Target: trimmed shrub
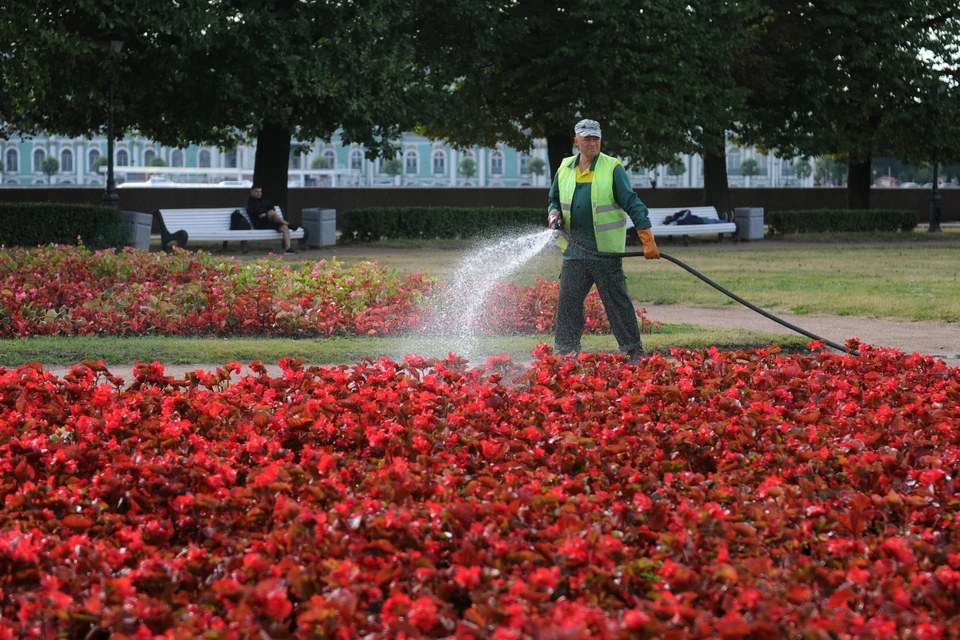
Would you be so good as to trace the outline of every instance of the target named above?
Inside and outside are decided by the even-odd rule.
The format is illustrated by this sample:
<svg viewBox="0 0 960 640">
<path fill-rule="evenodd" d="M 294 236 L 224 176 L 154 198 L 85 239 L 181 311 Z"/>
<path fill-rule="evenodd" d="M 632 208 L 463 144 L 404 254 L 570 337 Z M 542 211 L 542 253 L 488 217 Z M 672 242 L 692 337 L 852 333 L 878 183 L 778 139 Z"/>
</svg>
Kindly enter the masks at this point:
<svg viewBox="0 0 960 640">
<path fill-rule="evenodd" d="M 383 239 L 400 239 L 467 238 L 485 234 L 505 227 L 536 226 L 545 228 L 546 222 L 545 208 L 466 208 L 444 207 L 393 207 L 358 209 L 346 213 L 343 222 L 341 242 L 368 242 Z"/>
<path fill-rule="evenodd" d="M 124 222 L 119 208 L 95 205 L 31 202 L 27 203 L 0 203 L 0 244 L 7 246 L 33 247 L 53 243 L 57 244 L 76 245 L 79 237 L 85 246 L 96 249 L 127 246 L 131 241 L 131 228 Z"/>
<path fill-rule="evenodd" d="M 843 232 L 910 231 L 919 224 L 919 215 L 916 211 L 902 210 L 854 210 L 793 210 L 770 212 L 766 214 L 766 222 L 771 233 L 786 234 L 801 233 Z"/>
</svg>

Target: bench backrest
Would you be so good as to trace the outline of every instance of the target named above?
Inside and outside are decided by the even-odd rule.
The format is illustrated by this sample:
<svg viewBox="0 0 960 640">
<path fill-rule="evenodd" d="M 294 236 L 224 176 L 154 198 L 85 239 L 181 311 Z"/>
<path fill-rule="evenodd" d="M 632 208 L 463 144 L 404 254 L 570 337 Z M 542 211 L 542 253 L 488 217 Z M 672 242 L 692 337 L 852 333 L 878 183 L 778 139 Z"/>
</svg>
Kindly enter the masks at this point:
<svg viewBox="0 0 960 640">
<path fill-rule="evenodd" d="M 663 226 L 665 217 L 675 215 L 680 211 L 687 209 L 694 215 L 704 218 L 710 218 L 719 219 L 719 215 L 715 207 L 711 206 L 704 206 L 702 207 L 688 207 L 666 208 L 652 208 L 648 209 L 648 216 L 652 226 Z"/>
<path fill-rule="evenodd" d="M 177 209 L 162 209 L 158 211 L 162 218 L 166 227 L 171 231 L 186 229 L 190 231 L 220 231 L 229 229 L 231 216 L 237 207 L 227 208 Z M 238 208 L 243 214 L 249 219 L 245 208 Z"/>
</svg>

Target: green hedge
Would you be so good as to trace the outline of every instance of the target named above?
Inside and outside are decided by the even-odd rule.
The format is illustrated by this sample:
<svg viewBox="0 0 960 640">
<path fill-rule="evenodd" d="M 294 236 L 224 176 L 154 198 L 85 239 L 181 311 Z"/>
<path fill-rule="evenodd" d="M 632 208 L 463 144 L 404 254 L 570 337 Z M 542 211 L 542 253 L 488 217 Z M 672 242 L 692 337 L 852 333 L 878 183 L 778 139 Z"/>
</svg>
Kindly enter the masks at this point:
<svg viewBox="0 0 960 640">
<path fill-rule="evenodd" d="M 800 233 L 894 231 L 910 231 L 919 224 L 919 214 L 915 211 L 899 210 L 788 210 L 766 213 L 766 222 L 771 233 L 785 234 Z"/>
<path fill-rule="evenodd" d="M 120 208 L 96 205 L 32 202 L 28 203 L 0 203 L 0 244 L 8 246 L 33 247 L 52 243 L 70 245 L 78 245 L 78 237 L 82 239 L 83 244 L 92 249 L 122 247 L 131 244 L 132 230 L 124 223 Z"/>
<path fill-rule="evenodd" d="M 514 228 L 518 226 L 537 226 L 546 228 L 546 208 L 467 208 L 445 207 L 388 207 L 359 209 L 347 212 L 343 217 L 341 242 L 367 242 L 381 239 L 454 238 L 464 238 L 476 236 L 506 228 Z"/>
</svg>

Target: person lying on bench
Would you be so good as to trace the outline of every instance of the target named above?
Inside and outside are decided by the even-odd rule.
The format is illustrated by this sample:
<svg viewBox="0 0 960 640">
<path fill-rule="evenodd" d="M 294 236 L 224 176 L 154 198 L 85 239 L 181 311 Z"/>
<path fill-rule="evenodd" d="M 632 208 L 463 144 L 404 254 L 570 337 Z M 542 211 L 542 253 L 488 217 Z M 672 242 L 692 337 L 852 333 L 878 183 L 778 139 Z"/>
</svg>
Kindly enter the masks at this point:
<svg viewBox="0 0 960 640">
<path fill-rule="evenodd" d="M 664 225 L 689 225 L 712 224 L 723 224 L 722 220 L 714 218 L 705 218 L 692 214 L 690 210 L 684 209 L 675 214 L 666 216 L 663 222 Z"/>
<path fill-rule="evenodd" d="M 252 186 L 246 209 L 255 229 L 274 229 L 282 233 L 285 254 L 293 254 L 297 253 L 291 246 L 290 230 L 291 226 L 282 216 L 275 206 L 268 200 L 263 198 L 262 186 L 256 183 Z M 294 225 L 293 230 L 298 229 Z"/>
</svg>

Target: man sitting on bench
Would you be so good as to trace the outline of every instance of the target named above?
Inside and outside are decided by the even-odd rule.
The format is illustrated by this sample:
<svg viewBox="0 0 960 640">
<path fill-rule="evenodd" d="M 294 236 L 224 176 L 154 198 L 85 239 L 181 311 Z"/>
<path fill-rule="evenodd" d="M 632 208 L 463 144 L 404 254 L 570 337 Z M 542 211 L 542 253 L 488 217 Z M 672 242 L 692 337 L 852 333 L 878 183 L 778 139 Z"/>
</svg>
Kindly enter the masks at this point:
<svg viewBox="0 0 960 640">
<path fill-rule="evenodd" d="M 706 218 L 695 215 L 688 209 L 684 209 L 675 214 L 666 216 L 663 222 L 664 225 L 690 225 L 713 224 L 722 224 L 724 221 L 713 218 Z"/>
<path fill-rule="evenodd" d="M 263 198 L 261 185 L 254 183 L 251 189 L 251 194 L 245 207 L 255 229 L 274 229 L 282 233 L 285 254 L 293 254 L 298 253 L 291 247 L 290 226 L 277 209 L 270 201 Z"/>
</svg>

